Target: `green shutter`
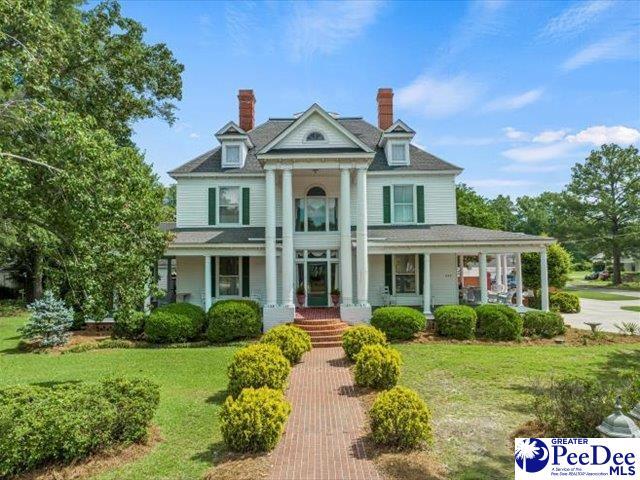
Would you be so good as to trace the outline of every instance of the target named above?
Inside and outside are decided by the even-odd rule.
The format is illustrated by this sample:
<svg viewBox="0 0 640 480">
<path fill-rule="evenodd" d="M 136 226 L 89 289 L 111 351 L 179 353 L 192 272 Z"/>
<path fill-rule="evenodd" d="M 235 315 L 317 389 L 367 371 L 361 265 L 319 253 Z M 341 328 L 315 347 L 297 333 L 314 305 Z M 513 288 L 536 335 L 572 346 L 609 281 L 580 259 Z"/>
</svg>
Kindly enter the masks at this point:
<svg viewBox="0 0 640 480">
<path fill-rule="evenodd" d="M 423 295 L 424 279 L 424 255 L 420 253 L 419 258 L 419 280 L 418 278 L 419 284 L 419 293 Z"/>
<path fill-rule="evenodd" d="M 216 194 L 216 188 L 208 188 L 208 225 L 216 225 L 216 203 L 217 199 Z"/>
<path fill-rule="evenodd" d="M 250 189 L 247 187 L 242 188 L 242 225 L 250 225 Z"/>
<path fill-rule="evenodd" d="M 387 224 L 391 222 L 391 186 L 383 186 L 383 223 Z"/>
<path fill-rule="evenodd" d="M 246 298 L 250 297 L 250 276 L 249 257 L 244 256 L 246 257 L 242 257 L 242 296 Z"/>
<path fill-rule="evenodd" d="M 417 205 L 417 223 L 425 223 L 425 213 L 424 190 L 424 186 L 418 184 L 416 193 Z"/>
<path fill-rule="evenodd" d="M 393 290 L 392 267 L 392 255 L 385 255 L 384 261 L 385 269 L 384 276 L 385 274 L 385 286 L 388 287 L 390 294 L 393 294 Z"/>
<path fill-rule="evenodd" d="M 211 297 L 216 297 L 216 265 L 217 257 L 213 255 L 210 259 L 211 263 L 211 291 L 210 293 Z"/>
</svg>

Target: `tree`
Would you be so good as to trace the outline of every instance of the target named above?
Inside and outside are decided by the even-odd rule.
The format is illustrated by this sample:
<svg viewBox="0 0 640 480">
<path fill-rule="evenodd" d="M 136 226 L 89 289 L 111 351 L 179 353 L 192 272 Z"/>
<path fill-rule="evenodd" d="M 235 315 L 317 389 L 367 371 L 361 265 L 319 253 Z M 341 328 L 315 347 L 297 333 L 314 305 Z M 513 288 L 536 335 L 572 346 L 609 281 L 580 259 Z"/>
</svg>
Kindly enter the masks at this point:
<svg viewBox="0 0 640 480">
<path fill-rule="evenodd" d="M 517 218 L 515 214 L 515 207 L 510 197 L 508 196 L 498 195 L 497 197 L 489 201 L 490 208 L 499 215 L 500 223 L 500 229 L 507 231 L 516 231 L 516 226 Z"/>
<path fill-rule="evenodd" d="M 502 219 L 499 212 L 492 207 L 489 201 L 474 191 L 474 189 L 464 184 L 457 184 L 456 189 L 457 215 L 457 224 L 492 229 L 500 229 L 502 226 Z"/>
<path fill-rule="evenodd" d="M 165 195 L 163 201 L 165 213 L 164 216 L 164 221 L 175 222 L 176 218 L 176 208 L 177 204 L 176 193 L 177 195 L 176 187 L 175 183 L 165 188 Z"/>
<path fill-rule="evenodd" d="M 634 146 L 623 148 L 614 144 L 607 144 L 592 152 L 583 164 L 576 164 L 572 169 L 572 178 L 566 190 L 567 208 L 572 228 L 567 238 L 582 243 L 590 253 L 608 252 L 613 262 L 613 283 L 617 285 L 621 282 L 621 257 L 625 254 L 637 254 L 640 250 L 640 155 Z"/>
<path fill-rule="evenodd" d="M 568 274 L 571 267 L 571 256 L 559 243 L 554 243 L 547 248 L 547 258 L 548 280 L 549 286 L 554 287 L 559 289 L 564 288 L 568 279 Z M 541 287 L 540 254 L 536 252 L 529 252 L 521 254 L 523 283 L 526 287 L 533 289 L 535 298 L 540 298 L 539 291 Z"/>
</svg>

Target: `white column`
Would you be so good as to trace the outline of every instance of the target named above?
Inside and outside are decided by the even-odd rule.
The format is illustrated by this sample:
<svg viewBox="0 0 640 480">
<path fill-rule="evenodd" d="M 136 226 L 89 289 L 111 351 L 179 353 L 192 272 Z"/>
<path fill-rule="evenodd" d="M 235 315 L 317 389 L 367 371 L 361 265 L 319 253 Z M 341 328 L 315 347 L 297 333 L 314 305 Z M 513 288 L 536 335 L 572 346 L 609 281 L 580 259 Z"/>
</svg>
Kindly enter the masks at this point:
<svg viewBox="0 0 640 480">
<path fill-rule="evenodd" d="M 265 249 L 266 289 L 266 305 L 274 307 L 277 303 L 277 286 L 276 257 L 276 196 L 275 171 L 271 169 L 266 169 L 266 193 L 265 197 L 266 207 Z"/>
<path fill-rule="evenodd" d="M 547 255 L 547 251 L 545 246 L 540 252 L 540 260 L 541 282 L 541 307 L 542 311 L 549 312 L 549 293 L 548 276 Z"/>
<path fill-rule="evenodd" d="M 341 243 L 340 254 L 341 288 L 341 299 L 343 305 L 351 305 L 353 302 L 352 287 L 352 270 L 351 247 L 351 225 L 350 210 L 351 206 L 350 191 L 350 170 L 346 168 L 342 168 L 340 175 L 340 196 L 339 200 L 340 230 Z"/>
<path fill-rule="evenodd" d="M 282 172 L 282 254 L 281 258 L 282 264 L 282 299 L 283 305 L 290 307 L 294 307 L 293 298 L 293 275 L 294 261 L 293 238 L 293 204 L 292 181 L 292 173 L 291 168 L 285 168 Z"/>
<path fill-rule="evenodd" d="M 502 280 L 502 284 L 508 287 L 508 254 L 503 254 L 502 256 L 503 268 L 502 272 L 503 276 Z"/>
<path fill-rule="evenodd" d="M 495 262 L 495 281 L 497 288 L 498 292 L 502 289 L 499 287 L 503 284 L 502 263 L 502 256 L 503 255 L 499 254 L 494 256 Z"/>
<path fill-rule="evenodd" d="M 424 315 L 431 315 L 431 298 L 430 275 L 430 253 L 424 253 L 424 257 L 423 288 L 423 311 Z"/>
<path fill-rule="evenodd" d="M 523 299 L 522 276 L 522 271 L 521 254 L 517 252 L 516 257 L 516 302 L 518 310 L 523 308 Z"/>
<path fill-rule="evenodd" d="M 459 255 L 459 259 L 460 279 L 460 286 L 462 287 L 466 286 L 464 284 L 464 255 Z"/>
<path fill-rule="evenodd" d="M 368 306 L 368 237 L 367 230 L 368 226 L 367 213 L 367 187 L 366 168 L 359 168 L 357 171 L 357 201 L 358 209 L 356 245 L 357 249 L 357 295 L 359 305 Z"/>
<path fill-rule="evenodd" d="M 488 303 L 487 277 L 487 258 L 485 253 L 479 253 L 479 280 L 481 296 L 481 304 L 485 304 Z"/>
<path fill-rule="evenodd" d="M 204 258 L 205 265 L 204 266 L 204 290 L 205 288 L 204 297 L 205 310 L 207 313 L 210 308 L 212 303 L 212 291 L 211 293 L 212 285 L 211 281 L 212 275 L 212 269 L 211 271 L 212 264 L 210 255 L 206 255 Z"/>
</svg>

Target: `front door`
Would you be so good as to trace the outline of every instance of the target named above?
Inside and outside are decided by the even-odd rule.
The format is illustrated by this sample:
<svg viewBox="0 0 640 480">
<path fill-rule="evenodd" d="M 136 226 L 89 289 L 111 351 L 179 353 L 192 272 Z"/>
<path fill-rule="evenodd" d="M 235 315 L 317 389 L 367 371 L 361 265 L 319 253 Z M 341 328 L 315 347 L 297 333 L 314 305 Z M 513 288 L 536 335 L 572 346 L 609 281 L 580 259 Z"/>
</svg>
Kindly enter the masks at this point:
<svg viewBox="0 0 640 480">
<path fill-rule="evenodd" d="M 318 306 L 328 306 L 328 293 L 327 270 L 327 262 L 309 262 L 307 265 L 308 276 L 307 289 L 307 303 L 309 307 Z"/>
</svg>

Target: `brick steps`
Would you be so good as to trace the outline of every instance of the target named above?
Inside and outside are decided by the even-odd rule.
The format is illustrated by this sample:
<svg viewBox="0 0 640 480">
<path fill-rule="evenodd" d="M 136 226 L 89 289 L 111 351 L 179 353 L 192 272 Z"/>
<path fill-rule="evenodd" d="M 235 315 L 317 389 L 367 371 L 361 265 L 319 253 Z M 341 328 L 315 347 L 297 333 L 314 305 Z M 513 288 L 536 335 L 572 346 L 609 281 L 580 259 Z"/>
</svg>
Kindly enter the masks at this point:
<svg viewBox="0 0 640 480">
<path fill-rule="evenodd" d="M 294 324 L 310 334 L 313 348 L 323 348 L 338 347 L 342 345 L 342 334 L 349 325 L 341 321 L 337 309 L 309 309 L 299 309 L 294 320 Z"/>
</svg>

